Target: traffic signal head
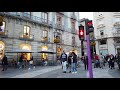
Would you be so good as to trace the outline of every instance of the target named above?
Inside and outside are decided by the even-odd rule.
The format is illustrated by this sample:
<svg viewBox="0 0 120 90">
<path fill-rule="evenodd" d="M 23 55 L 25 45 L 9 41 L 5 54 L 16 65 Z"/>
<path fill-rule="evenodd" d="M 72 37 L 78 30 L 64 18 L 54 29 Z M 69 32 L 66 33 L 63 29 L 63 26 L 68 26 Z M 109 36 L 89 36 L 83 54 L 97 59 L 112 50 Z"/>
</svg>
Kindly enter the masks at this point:
<svg viewBox="0 0 120 90">
<path fill-rule="evenodd" d="M 94 28 L 93 25 L 92 20 L 86 20 L 86 35 L 87 35 L 92 32 L 93 32 Z"/>
<path fill-rule="evenodd" d="M 79 39 L 82 40 L 84 39 L 84 26 L 79 26 Z"/>
</svg>

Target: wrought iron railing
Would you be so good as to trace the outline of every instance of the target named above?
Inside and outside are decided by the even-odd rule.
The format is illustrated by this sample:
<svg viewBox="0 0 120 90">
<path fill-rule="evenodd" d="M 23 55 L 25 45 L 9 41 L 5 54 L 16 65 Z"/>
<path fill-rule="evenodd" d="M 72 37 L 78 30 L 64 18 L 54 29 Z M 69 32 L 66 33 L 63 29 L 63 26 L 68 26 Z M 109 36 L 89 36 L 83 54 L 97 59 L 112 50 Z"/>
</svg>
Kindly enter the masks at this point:
<svg viewBox="0 0 120 90">
<path fill-rule="evenodd" d="M 31 35 L 24 34 L 23 32 L 20 32 L 19 37 L 21 40 L 34 40 L 34 35 L 29 34 Z"/>
</svg>

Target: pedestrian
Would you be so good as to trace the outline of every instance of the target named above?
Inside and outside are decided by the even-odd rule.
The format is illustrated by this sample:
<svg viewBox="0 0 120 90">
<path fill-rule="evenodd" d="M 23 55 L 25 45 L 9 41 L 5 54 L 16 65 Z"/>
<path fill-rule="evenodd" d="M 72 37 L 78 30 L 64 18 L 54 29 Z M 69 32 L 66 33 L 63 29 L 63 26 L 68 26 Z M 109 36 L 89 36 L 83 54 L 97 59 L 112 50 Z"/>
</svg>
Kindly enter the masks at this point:
<svg viewBox="0 0 120 90">
<path fill-rule="evenodd" d="M 72 69 L 72 73 L 77 73 L 77 56 L 74 51 L 73 53 L 72 51 L 72 57 L 71 61 Z"/>
<path fill-rule="evenodd" d="M 64 50 L 62 54 L 61 53 L 61 58 L 60 58 L 62 62 L 62 65 L 63 73 L 66 73 L 67 66 L 66 68 L 67 60 L 67 55 Z"/>
<path fill-rule="evenodd" d="M 110 69 L 111 67 L 111 63 L 110 56 L 111 55 L 107 56 L 107 61 Z"/>
<path fill-rule="evenodd" d="M 100 68 L 104 69 L 103 68 L 104 62 L 104 57 L 101 52 L 99 56 Z"/>
<path fill-rule="evenodd" d="M 72 70 L 71 65 L 72 53 L 69 53 L 68 60 L 68 65 L 69 73 L 71 73 L 71 68 Z"/>
<path fill-rule="evenodd" d="M 98 54 L 95 54 L 94 59 L 94 68 L 98 68 L 99 66 L 99 59 Z"/>
<path fill-rule="evenodd" d="M 83 59 L 83 63 L 84 63 L 85 70 L 88 70 L 88 56 L 86 54 Z"/>
<path fill-rule="evenodd" d="M 23 55 L 21 55 L 19 59 L 19 69 L 22 68 L 23 64 Z"/>
<path fill-rule="evenodd" d="M 115 69 L 114 65 L 115 61 L 114 55 L 112 54 L 111 53 L 110 59 L 111 69 Z"/>
<path fill-rule="evenodd" d="M 31 56 L 29 63 L 29 69 L 28 67 L 29 71 L 32 67 L 33 69 L 33 56 Z"/>
<path fill-rule="evenodd" d="M 1 71 L 6 71 L 7 69 L 8 61 L 6 56 L 5 54 L 2 60 L 2 61 L 3 70 Z"/>
</svg>

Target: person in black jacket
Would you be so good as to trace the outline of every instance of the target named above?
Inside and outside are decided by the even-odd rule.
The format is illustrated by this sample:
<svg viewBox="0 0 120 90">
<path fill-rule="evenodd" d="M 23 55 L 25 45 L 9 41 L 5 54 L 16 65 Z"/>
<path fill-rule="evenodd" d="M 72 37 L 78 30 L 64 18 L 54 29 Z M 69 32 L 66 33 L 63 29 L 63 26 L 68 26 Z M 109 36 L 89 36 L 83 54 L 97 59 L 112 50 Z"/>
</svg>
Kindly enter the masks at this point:
<svg viewBox="0 0 120 90">
<path fill-rule="evenodd" d="M 1 71 L 3 71 L 7 70 L 8 61 L 6 56 L 5 54 L 2 60 L 2 62 L 3 70 Z"/>
<path fill-rule="evenodd" d="M 83 63 L 84 63 L 85 70 L 88 70 L 88 56 L 85 55 L 83 59 Z"/>
<path fill-rule="evenodd" d="M 69 52 L 68 61 L 69 73 L 71 73 L 71 64 L 72 54 L 70 53 Z"/>
<path fill-rule="evenodd" d="M 60 58 L 62 62 L 62 65 L 63 73 L 66 73 L 67 66 L 66 68 L 67 62 L 67 55 L 64 50 L 63 53 L 62 53 Z"/>
<path fill-rule="evenodd" d="M 72 66 L 72 73 L 77 73 L 77 56 L 73 51 L 72 53 L 72 58 L 71 62 Z"/>
</svg>

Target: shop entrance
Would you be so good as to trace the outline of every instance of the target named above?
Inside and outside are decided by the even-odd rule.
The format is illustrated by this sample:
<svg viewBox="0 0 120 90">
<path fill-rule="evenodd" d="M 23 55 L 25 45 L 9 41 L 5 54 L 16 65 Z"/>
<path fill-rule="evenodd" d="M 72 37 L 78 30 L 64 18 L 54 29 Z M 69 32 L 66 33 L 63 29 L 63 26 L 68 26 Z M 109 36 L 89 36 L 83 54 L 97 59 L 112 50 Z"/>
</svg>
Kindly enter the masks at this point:
<svg viewBox="0 0 120 90">
<path fill-rule="evenodd" d="M 43 57 L 45 61 L 46 60 L 48 59 L 48 54 L 46 53 L 42 53 L 42 59 Z M 48 47 L 46 46 L 42 46 L 42 51 L 47 51 L 48 49 Z"/>
<path fill-rule="evenodd" d="M 4 42 L 0 41 L 0 61 L 4 56 L 4 50 L 5 46 Z"/>
<path fill-rule="evenodd" d="M 26 50 L 31 50 L 31 46 L 28 44 L 22 44 L 21 43 L 20 48 Z M 31 54 L 32 53 L 21 53 L 21 55 L 23 55 L 24 60 L 30 60 Z"/>
</svg>

